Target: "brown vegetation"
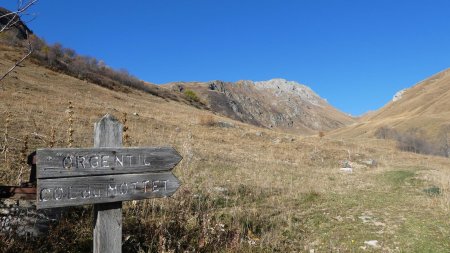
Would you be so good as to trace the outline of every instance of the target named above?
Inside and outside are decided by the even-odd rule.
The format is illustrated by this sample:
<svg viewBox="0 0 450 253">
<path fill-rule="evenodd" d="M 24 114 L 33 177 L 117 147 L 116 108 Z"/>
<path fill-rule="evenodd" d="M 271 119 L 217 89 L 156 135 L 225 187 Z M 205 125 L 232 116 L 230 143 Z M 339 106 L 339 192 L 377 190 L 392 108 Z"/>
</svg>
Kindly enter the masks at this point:
<svg viewBox="0 0 450 253">
<path fill-rule="evenodd" d="M 213 115 L 209 114 L 205 115 L 201 115 L 199 118 L 199 124 L 203 126 L 210 126 L 208 127 L 216 126 L 217 122 L 214 117 Z"/>
<path fill-rule="evenodd" d="M 410 152 L 421 154 L 432 155 L 437 155 L 447 157 L 449 156 L 448 134 L 448 130 L 445 128 L 442 130 L 435 141 L 431 141 L 425 136 L 424 132 L 416 128 L 412 128 L 405 132 L 400 132 L 392 128 L 386 127 L 379 127 L 375 133 L 375 137 L 382 139 L 389 139 L 397 141 L 397 146 L 400 150 Z"/>
<path fill-rule="evenodd" d="M 448 229 L 450 217 L 449 159 L 398 151 L 393 141 L 370 138 L 349 139 L 335 138 L 327 133 L 327 138 L 303 137 L 242 124 L 185 104 L 163 99 L 141 91 L 131 90 L 127 93 L 107 89 L 26 61 L 25 66 L 13 72 L 5 81 L 4 90 L 0 92 L 0 144 L 2 155 L 0 159 L 0 180 L 3 185 L 16 184 L 20 171 L 21 151 L 28 135 L 27 147 L 30 151 L 46 146 L 67 147 L 67 94 L 71 94 L 73 109 L 73 147 L 92 147 L 93 123 L 108 112 L 117 117 L 126 112 L 131 146 L 174 146 L 184 159 L 173 171 L 183 184 L 173 198 L 128 202 L 124 206 L 123 252 L 193 252 L 309 252 L 358 252 L 367 240 L 378 240 L 381 252 L 446 252 L 450 245 L 450 233 Z M 34 240 L 18 237 L 11 234 L 0 236 L 0 248 L 7 252 L 87 252 L 92 248 L 92 220 L 90 206 L 68 209 L 61 221 L 52 227 L 50 236 Z M 199 121 L 203 115 L 211 115 L 215 121 L 230 121 L 239 127 L 212 127 Z M 12 61 L 3 56 L 17 57 L 17 52 L 0 50 L 0 68 L 10 65 Z M 351 162 L 353 173 L 343 173 L 338 170 L 343 161 Z M 377 161 L 377 168 L 366 165 L 373 160 Z M 29 171 L 25 170 L 22 178 L 27 179 Z"/>
<path fill-rule="evenodd" d="M 116 70 L 106 65 L 106 63 L 93 57 L 79 55 L 72 49 L 63 47 L 59 42 L 52 45 L 47 44 L 44 40 L 35 35 L 30 35 L 27 41 L 17 38 L 14 32 L 5 32 L 0 34 L 0 47 L 7 51 L 17 51 L 18 48 L 22 48 L 29 43 L 31 43 L 32 49 L 31 60 L 36 64 L 47 67 L 52 70 L 72 76 L 81 80 L 85 80 L 109 89 L 124 92 L 130 92 L 130 88 L 140 90 L 162 98 L 178 101 L 183 101 L 187 103 L 191 103 L 191 101 L 179 97 L 174 93 L 170 91 L 152 84 L 143 81 L 131 75 L 124 69 Z M 15 58 L 10 58 L 13 54 L 5 54 L 12 60 L 18 60 L 18 56 L 13 56 Z M 195 106 L 204 107 L 202 103 L 196 103 Z"/>
</svg>

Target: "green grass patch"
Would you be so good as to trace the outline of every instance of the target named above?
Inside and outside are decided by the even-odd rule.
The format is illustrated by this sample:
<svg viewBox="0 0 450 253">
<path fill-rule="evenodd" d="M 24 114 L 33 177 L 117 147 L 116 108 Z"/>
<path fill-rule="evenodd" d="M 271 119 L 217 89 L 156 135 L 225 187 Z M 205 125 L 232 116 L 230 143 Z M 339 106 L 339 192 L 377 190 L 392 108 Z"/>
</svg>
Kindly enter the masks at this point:
<svg viewBox="0 0 450 253">
<path fill-rule="evenodd" d="M 448 224 L 444 224 L 433 220 L 426 216 L 420 217 L 413 217 L 409 216 L 401 227 L 397 234 L 399 243 L 404 246 L 400 247 L 401 252 L 449 252 L 450 245 L 449 232 L 447 228 Z"/>
<path fill-rule="evenodd" d="M 297 206 L 310 206 L 319 201 L 321 196 L 320 193 L 313 191 L 310 192 L 302 194 L 297 204 Z"/>
<path fill-rule="evenodd" d="M 415 173 L 411 171 L 398 170 L 396 171 L 390 171 L 385 173 L 384 175 L 387 181 L 392 184 L 395 185 L 400 185 L 404 184 L 405 181 L 415 176 Z"/>
<path fill-rule="evenodd" d="M 197 102 L 200 102 L 200 98 L 198 96 L 193 90 L 187 89 L 183 92 L 184 94 L 189 100 Z"/>
<path fill-rule="evenodd" d="M 385 182 L 386 182 L 390 185 L 395 188 L 398 188 L 406 186 L 419 186 L 423 183 L 422 182 L 421 180 L 416 178 L 416 174 L 415 171 L 405 170 L 396 170 L 392 171 L 389 171 L 382 174 L 382 176 Z"/>
</svg>

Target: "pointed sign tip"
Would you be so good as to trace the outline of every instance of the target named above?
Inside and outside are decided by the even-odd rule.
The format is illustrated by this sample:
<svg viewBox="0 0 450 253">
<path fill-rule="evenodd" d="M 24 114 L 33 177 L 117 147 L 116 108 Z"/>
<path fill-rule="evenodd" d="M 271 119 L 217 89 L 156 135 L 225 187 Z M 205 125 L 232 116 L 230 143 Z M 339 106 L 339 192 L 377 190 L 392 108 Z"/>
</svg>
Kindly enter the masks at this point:
<svg viewBox="0 0 450 253">
<path fill-rule="evenodd" d="M 118 122 L 118 119 L 113 115 L 109 113 L 108 113 L 104 115 L 98 122 L 110 121 L 111 122 Z"/>
</svg>

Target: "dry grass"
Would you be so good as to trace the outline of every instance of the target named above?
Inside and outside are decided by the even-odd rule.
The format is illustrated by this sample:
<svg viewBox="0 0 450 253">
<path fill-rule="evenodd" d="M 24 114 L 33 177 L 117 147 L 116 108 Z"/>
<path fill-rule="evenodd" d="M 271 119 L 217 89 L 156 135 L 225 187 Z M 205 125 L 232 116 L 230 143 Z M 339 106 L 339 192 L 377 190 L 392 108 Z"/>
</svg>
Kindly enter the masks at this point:
<svg viewBox="0 0 450 253">
<path fill-rule="evenodd" d="M 363 241 L 378 240 L 382 252 L 444 252 L 450 248 L 449 209 L 450 163 L 448 159 L 405 153 L 396 150 L 394 142 L 374 139 L 333 139 L 329 135 L 306 137 L 271 131 L 235 122 L 240 127 L 230 128 L 209 127 L 210 119 L 232 121 L 189 106 L 135 91 L 126 94 L 110 90 L 27 63 L 25 67 L 16 70 L 6 81 L 0 95 L 0 133 L 4 133 L 7 116 L 6 112 L 11 112 L 7 141 L 1 140 L 0 146 L 9 145 L 8 158 L 11 162 L 8 168 L 2 156 L 0 162 L 1 184 L 14 184 L 17 177 L 21 146 L 28 135 L 28 150 L 48 146 L 67 147 L 67 119 L 65 111 L 69 100 L 73 103 L 73 147 L 93 147 L 93 123 L 108 112 L 118 117 L 126 113 L 130 146 L 173 145 L 185 158 L 173 171 L 183 184 L 171 199 L 157 199 L 126 203 L 124 210 L 124 249 L 129 252 L 184 251 L 218 252 L 301 252 L 313 249 L 317 252 L 358 252 L 365 246 Z M 90 213 L 82 208 L 75 212 L 78 216 L 68 217 L 51 231 L 53 236 L 68 245 L 66 251 L 84 250 L 90 243 Z M 29 245 L 48 251 L 62 250 L 57 242 L 42 240 Z M 345 174 L 338 171 L 343 160 L 353 163 L 353 173 Z M 433 186 L 440 188 L 440 194 L 431 196 L 423 191 Z M 364 162 L 370 159 L 376 160 L 379 167 L 369 168 Z M 0 69 L 9 64 L 1 51 L 0 56 Z M 29 250 L 23 240 L 9 243 Z M 70 232 L 69 237 L 63 235 Z"/>
<path fill-rule="evenodd" d="M 217 120 L 215 120 L 214 116 L 210 114 L 204 114 L 199 116 L 199 120 L 198 121 L 199 125 L 203 126 L 207 126 L 211 127 L 216 125 L 217 124 Z"/>
</svg>

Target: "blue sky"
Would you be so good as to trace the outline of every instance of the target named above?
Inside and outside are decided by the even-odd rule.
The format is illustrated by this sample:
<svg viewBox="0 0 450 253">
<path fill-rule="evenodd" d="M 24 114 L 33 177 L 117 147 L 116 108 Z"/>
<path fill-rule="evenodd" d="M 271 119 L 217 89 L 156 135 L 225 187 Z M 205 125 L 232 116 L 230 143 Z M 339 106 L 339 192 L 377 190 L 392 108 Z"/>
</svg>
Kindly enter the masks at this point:
<svg viewBox="0 0 450 253">
<path fill-rule="evenodd" d="M 391 99 L 396 91 L 408 87 L 450 66 L 450 1 L 442 0 L 388 0 L 215 0 L 173 0 L 95 1 L 83 0 L 71 1 L 41 0 L 30 10 L 38 15 L 29 25 L 34 32 L 51 43 L 57 42 L 74 49 L 80 54 L 92 56 L 101 59 L 114 68 L 124 68 L 137 77 L 150 82 L 159 84 L 174 81 L 205 81 L 214 80 L 235 81 L 244 79 L 259 81 L 280 77 L 306 84 L 340 110 L 355 115 L 380 108 Z M 9 9 L 14 1 L 2 2 Z"/>
</svg>

